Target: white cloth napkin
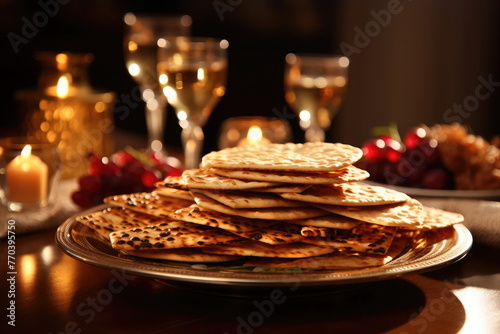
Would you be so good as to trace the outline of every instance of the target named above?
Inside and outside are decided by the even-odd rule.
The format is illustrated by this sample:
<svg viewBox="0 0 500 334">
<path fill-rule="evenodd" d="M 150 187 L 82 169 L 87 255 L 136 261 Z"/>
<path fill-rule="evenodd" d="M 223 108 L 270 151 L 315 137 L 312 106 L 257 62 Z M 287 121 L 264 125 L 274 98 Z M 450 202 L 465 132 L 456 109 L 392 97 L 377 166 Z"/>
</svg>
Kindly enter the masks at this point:
<svg viewBox="0 0 500 334">
<path fill-rule="evenodd" d="M 423 204 L 430 207 L 438 208 L 449 211 L 460 213 L 464 216 L 465 220 L 463 224 L 469 229 L 473 236 L 474 241 L 494 247 L 500 247 L 500 202 L 492 201 L 467 199 L 447 198 L 416 198 Z"/>
<path fill-rule="evenodd" d="M 57 196 L 52 207 L 35 211 L 25 212 L 10 212 L 4 207 L 0 205 L 0 238 L 6 238 L 9 221 L 11 225 L 15 226 L 14 230 L 16 236 L 23 234 L 44 230 L 58 226 L 80 209 L 71 201 L 71 193 L 77 188 L 77 184 L 75 180 L 66 180 L 59 183 L 57 191 Z"/>
</svg>

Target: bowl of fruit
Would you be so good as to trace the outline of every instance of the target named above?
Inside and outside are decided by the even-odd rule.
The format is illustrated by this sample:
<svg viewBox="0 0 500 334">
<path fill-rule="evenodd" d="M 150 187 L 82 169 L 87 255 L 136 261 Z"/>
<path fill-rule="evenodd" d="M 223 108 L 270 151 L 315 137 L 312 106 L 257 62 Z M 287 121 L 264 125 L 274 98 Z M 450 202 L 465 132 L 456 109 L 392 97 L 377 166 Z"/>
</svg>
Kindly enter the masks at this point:
<svg viewBox="0 0 500 334">
<path fill-rule="evenodd" d="M 401 137 L 395 126 L 374 128 L 375 137 L 365 141 L 362 147 L 364 157 L 356 164 L 370 173 L 369 183 L 379 183 L 415 196 L 438 197 L 454 197 L 496 199 L 500 198 L 500 138 L 496 137 L 489 142 L 482 137 L 471 134 L 467 128 L 459 124 L 438 124 L 431 126 L 422 125 L 411 128 Z"/>
<path fill-rule="evenodd" d="M 175 158 L 151 153 L 143 152 L 127 146 L 126 148 L 115 153 L 108 157 L 104 157 L 98 156 L 92 153 L 88 154 L 88 173 L 78 178 L 78 189 L 72 193 L 71 198 L 74 203 L 83 209 L 102 204 L 102 200 L 106 197 L 120 194 L 138 192 L 148 192 L 153 190 L 156 182 L 163 180 L 166 176 L 177 176 L 182 174 L 180 167 L 180 162 Z"/>
</svg>

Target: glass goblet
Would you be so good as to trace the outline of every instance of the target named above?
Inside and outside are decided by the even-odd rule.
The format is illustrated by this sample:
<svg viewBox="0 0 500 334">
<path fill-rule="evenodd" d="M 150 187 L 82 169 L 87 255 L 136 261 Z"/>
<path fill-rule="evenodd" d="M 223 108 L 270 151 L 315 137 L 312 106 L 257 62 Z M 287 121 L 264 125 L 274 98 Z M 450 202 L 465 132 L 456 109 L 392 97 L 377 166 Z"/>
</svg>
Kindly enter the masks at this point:
<svg viewBox="0 0 500 334">
<path fill-rule="evenodd" d="M 127 13 L 124 17 L 125 28 L 124 41 L 124 52 L 127 69 L 138 85 L 141 91 L 141 97 L 146 103 L 146 122 L 148 134 L 148 149 L 154 152 L 162 152 L 163 148 L 164 129 L 166 121 L 166 100 L 162 93 L 158 83 L 156 70 L 157 64 L 158 47 L 157 42 L 160 37 L 171 36 L 185 36 L 190 35 L 191 23 L 191 17 L 186 15 L 182 16 L 152 16 L 136 15 L 132 13 Z"/>
<path fill-rule="evenodd" d="M 325 131 L 329 129 L 332 120 L 339 110 L 344 98 L 347 84 L 349 60 L 346 56 L 332 55 L 302 55 L 290 53 L 286 57 L 284 80 L 285 96 L 287 102 L 299 117 L 301 127 L 305 132 L 305 142 L 321 142 L 325 141 Z"/>
<path fill-rule="evenodd" d="M 181 136 L 184 150 L 185 168 L 189 169 L 198 168 L 201 159 L 201 155 L 204 138 L 204 134 L 202 129 L 214 108 L 225 92 L 227 72 L 227 59 L 226 50 L 229 44 L 226 40 L 202 37 L 177 37 L 159 39 L 159 61 L 158 66 L 159 82 L 168 101 L 176 110 L 177 117 L 182 130 Z"/>
</svg>

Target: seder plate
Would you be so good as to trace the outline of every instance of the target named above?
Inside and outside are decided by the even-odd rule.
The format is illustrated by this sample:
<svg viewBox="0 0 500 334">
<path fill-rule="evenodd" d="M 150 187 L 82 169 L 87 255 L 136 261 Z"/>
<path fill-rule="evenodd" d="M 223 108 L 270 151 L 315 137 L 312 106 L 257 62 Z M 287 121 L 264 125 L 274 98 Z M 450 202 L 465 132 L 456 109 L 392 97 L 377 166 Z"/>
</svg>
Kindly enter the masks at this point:
<svg viewBox="0 0 500 334">
<path fill-rule="evenodd" d="M 285 272 L 262 272 L 243 270 L 238 266 L 223 265 L 219 264 L 197 265 L 171 261 L 156 261 L 130 256 L 114 250 L 106 241 L 94 236 L 92 230 L 75 220 L 76 214 L 60 225 L 56 234 L 56 240 L 59 247 L 68 255 L 85 263 L 113 270 L 122 270 L 135 275 L 148 277 L 175 284 L 202 285 L 233 287 L 272 287 L 289 286 L 295 284 L 306 287 L 336 286 L 370 282 L 395 278 L 410 274 L 425 272 L 446 266 L 463 258 L 467 253 L 472 245 L 472 236 L 468 229 L 462 224 L 454 225 L 455 232 L 453 237 L 427 247 L 418 251 L 409 250 L 384 266 L 357 269 L 304 272 L 297 271 Z M 89 212 L 96 211 L 107 207 L 104 205 L 87 210 Z"/>
</svg>

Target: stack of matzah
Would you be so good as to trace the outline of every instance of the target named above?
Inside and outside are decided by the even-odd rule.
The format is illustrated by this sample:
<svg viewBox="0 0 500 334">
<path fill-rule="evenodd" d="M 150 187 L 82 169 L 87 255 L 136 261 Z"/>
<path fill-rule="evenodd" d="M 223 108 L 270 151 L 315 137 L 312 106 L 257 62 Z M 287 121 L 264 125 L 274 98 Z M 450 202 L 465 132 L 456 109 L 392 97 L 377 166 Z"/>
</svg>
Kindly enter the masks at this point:
<svg viewBox="0 0 500 334">
<path fill-rule="evenodd" d="M 289 143 L 231 148 L 204 155 L 200 169 L 186 170 L 181 177 L 170 177 L 159 183 L 153 193 L 130 194 L 110 197 L 104 201 L 114 206 L 103 211 L 79 217 L 78 221 L 94 229 L 111 243 L 112 247 L 125 253 L 146 258 L 192 262 L 211 262 L 240 261 L 243 265 L 265 267 L 296 267 L 310 269 L 336 269 L 382 265 L 390 261 L 408 247 L 419 247 L 440 238 L 448 238 L 453 231 L 450 226 L 463 220 L 462 215 L 423 207 L 418 201 L 400 192 L 359 182 L 369 177 L 368 173 L 353 166 L 362 154 L 360 149 L 345 144 L 321 143 L 293 144 Z"/>
</svg>

